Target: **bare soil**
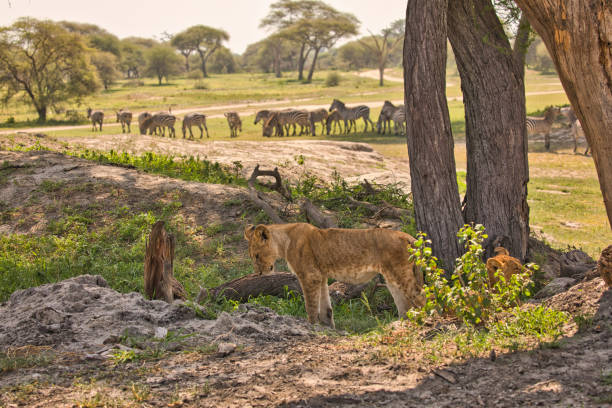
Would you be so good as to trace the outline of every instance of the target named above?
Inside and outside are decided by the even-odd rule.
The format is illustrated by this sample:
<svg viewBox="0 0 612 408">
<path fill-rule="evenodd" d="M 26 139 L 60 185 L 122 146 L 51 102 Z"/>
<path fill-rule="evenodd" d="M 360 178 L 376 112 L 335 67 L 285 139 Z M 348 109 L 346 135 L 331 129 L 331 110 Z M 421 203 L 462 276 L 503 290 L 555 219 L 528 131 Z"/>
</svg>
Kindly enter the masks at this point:
<svg viewBox="0 0 612 408">
<path fill-rule="evenodd" d="M 77 406 L 333 407 L 342 406 L 376 406 L 393 407 L 418 406 L 452 407 L 463 406 L 507 407 L 522 406 L 607 406 L 612 400 L 612 295 L 600 278 L 580 282 L 567 291 L 541 301 L 547 305 L 581 317 L 586 323 L 580 332 L 574 321 L 568 324 L 561 342 L 518 352 L 498 350 L 494 356 L 455 357 L 450 351 L 433 359 L 417 347 L 396 351 L 382 340 L 378 341 L 315 328 L 301 319 L 277 315 L 266 309 L 246 305 L 231 314 L 223 313 L 216 321 L 197 318 L 195 307 L 146 300 L 138 293 L 120 294 L 108 288 L 100 277 L 86 275 L 61 282 L 16 292 L 7 303 L 0 305 L 0 351 L 27 356 L 49 354 L 49 360 L 30 367 L 0 373 L 0 406 L 66 407 Z M 181 193 L 181 213 L 191 225 L 206 225 L 212 222 L 240 222 L 239 213 L 250 205 L 246 189 L 176 180 L 115 166 L 105 166 L 51 152 L 0 152 L 7 179 L 0 183 L 0 201 L 11 203 L 30 202 L 25 213 L 0 225 L 0 233 L 40 233 L 53 214 L 49 209 L 54 200 L 68 200 L 76 206 L 97 200 L 102 205 L 170 200 L 169 194 Z M 367 165 L 377 169 L 378 156 L 364 145 L 277 142 L 279 151 L 267 154 L 267 165 L 277 165 L 291 177 L 300 177 L 305 169 L 295 163 L 282 168 L 278 160 L 294 160 L 294 154 L 307 154 L 306 168 L 324 177 L 335 166 L 344 177 L 365 173 Z M 231 148 L 221 147 L 212 159 L 241 160 L 247 168 L 260 160 L 249 152 L 249 143 Z M 51 181 L 77 185 L 90 181 L 92 189 L 76 189 L 70 197 L 54 197 L 52 190 L 42 200 L 40 190 Z M 154 353 L 124 364 L 112 357 L 113 346 L 126 354 L 154 349 Z M 396 339 L 405 335 L 408 327 L 399 321 L 386 329 L 385 336 Z M 350 151 L 353 160 L 343 165 L 339 158 L 346 157 L 346 146 L 362 146 Z M 191 151 L 200 144 L 179 140 L 171 142 Z M 116 135 L 101 143 L 128 143 Z M 316 164 L 316 154 L 326 153 L 327 163 Z M 167 330 L 181 335 L 177 338 L 167 338 Z M 225 205 L 230 200 L 240 202 L 235 206 Z M 124 334 L 133 341 L 127 346 Z M 247 252 L 243 245 L 236 251 Z"/>
</svg>

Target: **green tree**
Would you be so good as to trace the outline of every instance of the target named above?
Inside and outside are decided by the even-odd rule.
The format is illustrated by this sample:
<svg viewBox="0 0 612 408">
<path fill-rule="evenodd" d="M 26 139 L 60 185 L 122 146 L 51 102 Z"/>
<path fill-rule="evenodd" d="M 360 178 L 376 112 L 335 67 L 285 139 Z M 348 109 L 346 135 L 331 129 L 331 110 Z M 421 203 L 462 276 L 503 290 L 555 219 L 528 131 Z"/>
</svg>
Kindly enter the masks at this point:
<svg viewBox="0 0 612 408">
<path fill-rule="evenodd" d="M 186 32 L 182 32 L 173 36 L 171 40 L 171 45 L 178 50 L 185 59 L 185 68 L 186 72 L 190 72 L 189 59 L 190 55 L 196 50 L 196 46 L 195 39 L 190 37 Z"/>
<path fill-rule="evenodd" d="M 356 70 L 368 67 L 376 67 L 377 61 L 374 55 L 365 47 L 360 43 L 363 42 L 373 43 L 370 46 L 375 47 L 372 38 L 367 37 L 356 41 L 348 42 L 338 49 L 339 59 L 338 63 L 344 68 L 352 70 Z"/>
<path fill-rule="evenodd" d="M 209 63 L 210 71 L 214 73 L 236 73 L 236 62 L 234 56 L 228 48 L 221 46 L 210 58 Z"/>
<path fill-rule="evenodd" d="M 69 32 L 56 23 L 28 18 L 22 18 L 9 27 L 0 27 L 0 85 L 5 102 L 15 95 L 21 94 L 34 106 L 41 122 L 46 120 L 48 108 L 55 106 L 61 102 L 91 94 L 98 90 L 100 86 L 95 74 L 95 69 L 90 64 L 87 50 L 80 35 Z"/>
<path fill-rule="evenodd" d="M 370 32 L 370 37 L 372 41 L 368 41 L 360 40 L 360 44 L 376 57 L 378 70 L 379 70 L 379 85 L 384 86 L 384 70 L 387 64 L 390 55 L 398 46 L 402 44 L 405 28 L 405 20 L 401 19 L 393 22 L 386 28 L 382 30 L 380 34 L 376 35 Z"/>
<path fill-rule="evenodd" d="M 158 77 L 158 84 L 161 85 L 164 77 L 168 83 L 168 77 L 180 73 L 181 60 L 172 47 L 164 45 L 159 45 L 150 49 L 147 54 L 147 74 Z"/>
<path fill-rule="evenodd" d="M 204 77 L 208 77 L 206 66 L 207 61 L 214 52 L 222 46 L 222 42 L 229 40 L 229 34 L 222 30 L 202 25 L 197 25 L 191 27 L 175 36 L 180 38 L 182 42 L 181 45 L 184 47 L 190 46 L 199 55 L 202 73 Z"/>
<path fill-rule="evenodd" d="M 107 52 L 101 52 L 95 52 L 91 57 L 91 62 L 96 68 L 99 77 L 103 85 L 105 90 L 108 90 L 109 86 L 112 85 L 119 76 L 119 72 L 116 68 L 118 65 L 118 58 L 114 54 Z"/>
<path fill-rule="evenodd" d="M 145 52 L 147 50 L 143 47 L 126 40 L 122 40 L 122 57 L 120 65 L 121 70 L 124 72 L 126 77 L 131 78 L 136 78 L 140 76 L 142 70 L 146 63 Z"/>
</svg>

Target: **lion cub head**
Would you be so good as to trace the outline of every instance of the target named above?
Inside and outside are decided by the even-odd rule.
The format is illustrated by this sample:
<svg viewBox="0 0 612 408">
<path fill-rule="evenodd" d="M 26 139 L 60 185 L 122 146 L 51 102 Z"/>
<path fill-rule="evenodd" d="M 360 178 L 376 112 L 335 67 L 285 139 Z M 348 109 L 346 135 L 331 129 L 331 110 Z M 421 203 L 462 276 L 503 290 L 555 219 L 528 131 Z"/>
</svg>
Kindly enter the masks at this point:
<svg viewBox="0 0 612 408">
<path fill-rule="evenodd" d="M 249 244 L 249 254 L 253 262 L 255 272 L 259 274 L 268 274 L 273 272 L 275 263 L 277 256 L 271 241 L 271 234 L 269 229 L 264 225 L 253 226 L 249 224 L 245 229 L 244 236 Z"/>
<path fill-rule="evenodd" d="M 495 276 L 496 270 L 501 270 L 506 281 L 510 279 L 512 275 L 521 273 L 523 271 L 523 267 L 519 260 L 510 256 L 508 250 L 503 247 L 496 247 L 494 251 L 495 252 L 495 256 L 487 260 L 486 265 L 488 272 L 489 281 L 491 286 L 495 285 L 498 280 Z"/>
</svg>

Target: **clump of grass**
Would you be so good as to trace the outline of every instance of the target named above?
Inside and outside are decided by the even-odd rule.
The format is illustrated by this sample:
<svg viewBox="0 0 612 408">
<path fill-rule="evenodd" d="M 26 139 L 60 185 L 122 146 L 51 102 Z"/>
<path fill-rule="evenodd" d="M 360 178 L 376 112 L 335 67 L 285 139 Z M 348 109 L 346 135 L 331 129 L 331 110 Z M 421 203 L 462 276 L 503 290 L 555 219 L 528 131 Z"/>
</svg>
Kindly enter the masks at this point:
<svg viewBox="0 0 612 408">
<path fill-rule="evenodd" d="M 124 152 L 120 153 L 113 150 L 107 153 L 95 151 L 86 150 L 76 156 L 104 164 L 128 166 L 133 167 L 146 172 L 160 174 L 175 178 L 191 181 L 195 181 L 220 184 L 232 184 L 246 186 L 246 181 L 235 169 L 213 162 L 191 156 L 183 159 L 168 155 L 149 152 L 143 154 L 139 156 Z"/>
<path fill-rule="evenodd" d="M 30 346 L 23 346 L 25 347 L 10 348 L 0 353 L 0 373 L 9 372 L 20 368 L 39 367 L 49 365 L 55 358 L 55 354 L 52 352 L 50 347 Z"/>
<path fill-rule="evenodd" d="M 325 80 L 325 86 L 328 87 L 334 87 L 339 85 L 341 80 L 341 77 L 337 72 L 333 71 L 329 73 L 328 73 Z"/>
</svg>

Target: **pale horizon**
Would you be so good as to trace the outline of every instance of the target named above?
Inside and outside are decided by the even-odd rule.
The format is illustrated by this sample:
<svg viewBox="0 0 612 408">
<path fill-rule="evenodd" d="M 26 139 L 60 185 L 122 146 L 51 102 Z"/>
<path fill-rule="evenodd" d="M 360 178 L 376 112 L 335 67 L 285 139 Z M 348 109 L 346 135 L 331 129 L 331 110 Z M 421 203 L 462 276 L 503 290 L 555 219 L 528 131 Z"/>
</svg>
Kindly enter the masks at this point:
<svg viewBox="0 0 612 408">
<path fill-rule="evenodd" d="M 133 1 L 108 0 L 94 3 L 75 0 L 10 0 L 3 4 L 0 16 L 0 26 L 8 26 L 21 17 L 29 17 L 59 21 L 63 20 L 95 24 L 116 35 L 120 38 L 134 36 L 159 39 L 161 34 L 165 32 L 175 34 L 192 25 L 201 24 L 225 30 L 230 34 L 230 40 L 225 44 L 233 53 L 242 54 L 248 45 L 266 37 L 270 32 L 259 28 L 260 20 L 266 16 L 274 0 L 206 0 L 202 1 L 188 0 L 175 0 L 171 2 Z M 370 0 L 324 0 L 340 11 L 353 13 L 361 22 L 359 35 L 346 39 L 345 42 L 368 34 L 368 30 L 376 33 L 393 21 L 405 17 L 406 7 L 406 0 L 385 0 L 378 2 Z"/>
</svg>

